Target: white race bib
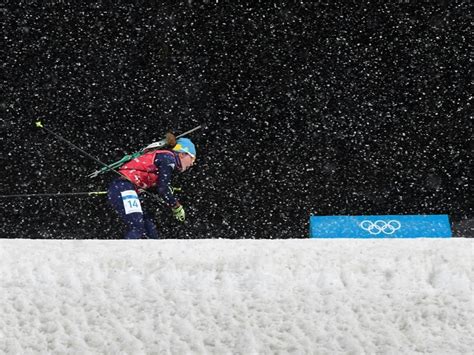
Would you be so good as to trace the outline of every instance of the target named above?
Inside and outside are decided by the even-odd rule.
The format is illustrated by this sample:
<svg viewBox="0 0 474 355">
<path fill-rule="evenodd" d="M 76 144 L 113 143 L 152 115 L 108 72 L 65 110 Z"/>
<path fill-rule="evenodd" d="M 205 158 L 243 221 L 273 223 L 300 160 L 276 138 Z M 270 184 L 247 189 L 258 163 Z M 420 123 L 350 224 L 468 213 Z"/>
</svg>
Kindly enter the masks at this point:
<svg viewBox="0 0 474 355">
<path fill-rule="evenodd" d="M 137 194 L 136 191 L 132 190 L 129 190 L 121 192 L 123 202 L 126 214 L 134 213 L 138 212 L 143 214 L 140 202 Z"/>
</svg>

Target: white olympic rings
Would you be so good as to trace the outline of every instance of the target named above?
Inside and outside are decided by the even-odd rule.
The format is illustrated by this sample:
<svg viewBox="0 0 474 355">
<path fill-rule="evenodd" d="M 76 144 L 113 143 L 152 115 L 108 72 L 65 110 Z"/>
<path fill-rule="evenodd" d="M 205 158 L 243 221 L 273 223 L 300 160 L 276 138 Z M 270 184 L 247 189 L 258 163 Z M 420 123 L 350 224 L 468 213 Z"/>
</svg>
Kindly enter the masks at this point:
<svg viewBox="0 0 474 355">
<path fill-rule="evenodd" d="M 401 228 L 401 223 L 396 220 L 391 220 L 387 222 L 380 220 L 373 222 L 369 220 L 363 220 L 359 225 L 362 229 L 368 231 L 370 234 L 375 235 L 382 233 L 391 235 Z"/>
</svg>

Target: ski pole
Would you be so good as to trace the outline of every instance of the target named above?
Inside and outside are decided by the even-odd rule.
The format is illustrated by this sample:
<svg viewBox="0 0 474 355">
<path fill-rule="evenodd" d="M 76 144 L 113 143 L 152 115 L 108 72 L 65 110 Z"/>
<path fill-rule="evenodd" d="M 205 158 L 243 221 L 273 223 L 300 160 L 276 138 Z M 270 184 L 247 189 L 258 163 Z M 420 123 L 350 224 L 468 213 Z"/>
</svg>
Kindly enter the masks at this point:
<svg viewBox="0 0 474 355">
<path fill-rule="evenodd" d="M 60 192 L 52 193 L 44 193 L 22 194 L 16 194 L 4 195 L 0 195 L 0 199 L 7 198 L 19 198 L 42 197 L 65 197 L 82 196 L 86 196 L 93 197 L 107 194 L 107 191 L 92 191 L 88 192 L 70 192 L 64 193 Z M 177 187 L 172 187 L 173 193 L 181 192 L 181 188 Z"/>
<path fill-rule="evenodd" d="M 108 191 L 94 191 L 90 192 L 73 192 L 63 193 L 59 192 L 55 193 L 45 193 L 23 194 L 0 195 L 0 198 L 19 198 L 42 197 L 62 197 L 85 196 L 95 196 L 106 195 Z"/>
<path fill-rule="evenodd" d="M 47 132 L 55 137 L 60 140 L 75 148 L 76 149 L 86 156 L 119 175 L 123 178 L 132 183 L 129 178 L 122 174 L 118 171 L 114 169 L 109 169 L 109 166 L 93 156 L 86 152 L 82 149 L 66 139 L 56 133 L 43 125 L 43 123 L 39 120 L 35 122 L 36 126 L 37 127 L 43 129 Z M 147 194 L 157 201 L 162 203 L 164 202 L 161 198 L 154 194 L 142 189 L 139 190 Z"/>
<path fill-rule="evenodd" d="M 73 147 L 79 151 L 83 154 L 100 164 L 104 166 L 108 166 L 107 165 L 85 151 L 68 140 L 64 138 L 48 128 L 44 126 L 42 122 L 38 120 L 38 121 L 35 122 L 36 126 L 37 127 L 42 129 L 49 133 L 58 139 L 64 142 Z M 116 171 L 118 174 L 122 175 L 117 171 Z"/>
<path fill-rule="evenodd" d="M 92 178 L 96 177 L 100 174 L 104 173 L 110 170 L 113 170 L 120 167 L 121 166 L 125 163 L 133 159 L 137 158 L 143 154 L 143 150 L 129 155 L 126 155 L 120 159 L 120 160 L 110 164 L 88 175 L 87 176 L 87 177 Z"/>
</svg>

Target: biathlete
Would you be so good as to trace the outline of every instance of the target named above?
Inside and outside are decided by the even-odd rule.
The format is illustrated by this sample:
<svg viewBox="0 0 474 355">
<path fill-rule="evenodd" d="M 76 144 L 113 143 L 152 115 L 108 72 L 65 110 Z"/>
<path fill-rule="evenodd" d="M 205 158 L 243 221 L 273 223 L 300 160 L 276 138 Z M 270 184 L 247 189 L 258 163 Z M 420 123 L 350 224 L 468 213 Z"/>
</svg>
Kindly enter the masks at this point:
<svg viewBox="0 0 474 355">
<path fill-rule="evenodd" d="M 108 188 L 108 201 L 127 225 L 128 229 L 125 235 L 125 239 L 158 239 L 157 229 L 153 219 L 153 215 L 143 209 L 138 195 L 141 190 L 146 190 L 154 193 L 158 193 L 170 208 L 175 218 L 181 222 L 185 222 L 185 211 L 183 207 L 174 195 L 170 184 L 174 172 L 184 172 L 194 164 L 196 157 L 196 149 L 190 139 L 184 138 L 177 139 L 169 132 L 166 137 L 170 150 L 156 150 L 145 153 L 137 158 L 125 163 L 118 170 L 122 176 L 114 180 Z"/>
</svg>

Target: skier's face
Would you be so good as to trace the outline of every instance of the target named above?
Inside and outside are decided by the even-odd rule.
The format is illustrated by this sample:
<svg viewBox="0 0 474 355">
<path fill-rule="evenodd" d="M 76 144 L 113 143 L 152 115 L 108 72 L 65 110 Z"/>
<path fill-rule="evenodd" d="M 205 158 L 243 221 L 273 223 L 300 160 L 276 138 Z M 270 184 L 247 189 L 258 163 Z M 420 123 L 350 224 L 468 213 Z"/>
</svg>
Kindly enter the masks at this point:
<svg viewBox="0 0 474 355">
<path fill-rule="evenodd" d="M 181 167 L 181 172 L 183 172 L 190 168 L 194 164 L 195 160 L 195 157 L 194 157 L 189 154 L 184 153 L 180 153 L 179 155 L 181 163 L 182 169 Z"/>
</svg>

